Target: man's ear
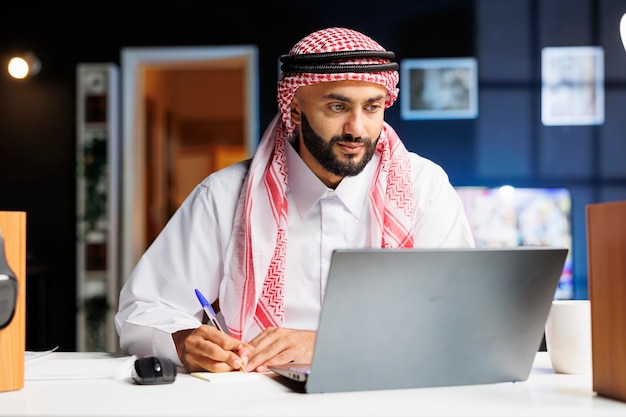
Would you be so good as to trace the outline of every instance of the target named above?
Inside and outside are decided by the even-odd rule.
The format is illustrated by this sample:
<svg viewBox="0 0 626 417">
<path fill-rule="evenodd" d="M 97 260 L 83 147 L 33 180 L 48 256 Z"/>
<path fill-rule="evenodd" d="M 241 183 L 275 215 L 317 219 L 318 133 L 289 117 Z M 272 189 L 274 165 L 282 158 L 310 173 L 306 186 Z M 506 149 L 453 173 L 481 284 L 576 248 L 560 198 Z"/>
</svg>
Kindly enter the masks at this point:
<svg viewBox="0 0 626 417">
<path fill-rule="evenodd" d="M 291 119 L 294 124 L 299 125 L 301 124 L 301 111 L 300 106 L 297 99 L 295 97 L 291 104 Z"/>
</svg>

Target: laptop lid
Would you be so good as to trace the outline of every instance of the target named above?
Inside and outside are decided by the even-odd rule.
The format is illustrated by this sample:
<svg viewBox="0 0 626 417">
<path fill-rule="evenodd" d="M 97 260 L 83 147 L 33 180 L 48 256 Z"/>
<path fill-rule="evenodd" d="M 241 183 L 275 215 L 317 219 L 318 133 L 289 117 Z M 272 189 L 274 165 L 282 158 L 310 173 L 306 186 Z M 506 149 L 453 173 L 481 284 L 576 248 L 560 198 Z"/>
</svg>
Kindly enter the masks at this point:
<svg viewBox="0 0 626 417">
<path fill-rule="evenodd" d="M 543 247 L 517 247 L 509 248 L 417 249 L 373 249 L 337 250 L 333 253 L 312 363 L 303 389 L 310 393 L 445 386 L 521 381 L 528 379 L 534 358 L 542 340 L 545 324 L 567 253 L 567 248 Z M 295 379 L 295 368 L 287 371 Z"/>
</svg>

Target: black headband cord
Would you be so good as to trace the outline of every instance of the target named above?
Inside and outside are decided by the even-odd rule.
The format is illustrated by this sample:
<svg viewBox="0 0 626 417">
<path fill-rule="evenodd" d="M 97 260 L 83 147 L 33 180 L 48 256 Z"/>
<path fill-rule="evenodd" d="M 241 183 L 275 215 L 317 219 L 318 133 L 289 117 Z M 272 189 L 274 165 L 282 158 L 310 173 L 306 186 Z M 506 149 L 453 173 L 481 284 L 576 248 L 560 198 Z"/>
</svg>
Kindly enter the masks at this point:
<svg viewBox="0 0 626 417">
<path fill-rule="evenodd" d="M 395 53 L 390 51 L 357 50 L 353 51 L 346 51 L 317 53 L 294 55 L 282 55 L 280 58 L 281 64 L 281 71 L 285 73 L 333 73 L 356 72 L 379 72 L 396 71 L 399 67 L 397 63 L 392 62 L 377 64 L 340 64 L 335 62 L 338 61 L 358 58 L 391 60 L 395 58 Z"/>
</svg>

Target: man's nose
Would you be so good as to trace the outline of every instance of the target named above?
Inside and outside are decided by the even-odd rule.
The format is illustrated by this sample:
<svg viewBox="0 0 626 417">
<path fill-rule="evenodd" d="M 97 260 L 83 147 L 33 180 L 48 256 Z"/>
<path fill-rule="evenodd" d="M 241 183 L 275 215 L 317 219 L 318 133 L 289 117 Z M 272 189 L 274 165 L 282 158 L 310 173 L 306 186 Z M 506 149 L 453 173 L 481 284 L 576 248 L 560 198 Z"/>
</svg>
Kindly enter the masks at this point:
<svg viewBox="0 0 626 417">
<path fill-rule="evenodd" d="M 355 138 L 363 137 L 367 136 L 367 132 L 365 126 L 365 119 L 363 113 L 359 111 L 352 111 L 349 115 L 344 125 L 343 132 L 344 135 L 349 135 Z"/>
</svg>

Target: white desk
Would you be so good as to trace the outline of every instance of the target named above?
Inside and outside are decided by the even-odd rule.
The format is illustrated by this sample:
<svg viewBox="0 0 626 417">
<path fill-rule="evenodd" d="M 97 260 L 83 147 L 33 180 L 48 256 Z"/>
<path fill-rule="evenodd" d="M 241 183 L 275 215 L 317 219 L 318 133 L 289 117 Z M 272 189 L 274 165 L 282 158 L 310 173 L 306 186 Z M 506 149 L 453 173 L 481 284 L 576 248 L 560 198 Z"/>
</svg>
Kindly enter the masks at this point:
<svg viewBox="0 0 626 417">
<path fill-rule="evenodd" d="M 482 416 L 559 416 L 626 416 L 626 403 L 597 396 L 591 390 L 591 375 L 562 375 L 554 373 L 546 353 L 539 351 L 529 380 L 522 382 L 467 386 L 355 392 L 350 393 L 302 394 L 291 391 L 268 374 L 257 374 L 229 381 L 208 382 L 186 374 L 179 374 L 175 382 L 169 385 L 141 386 L 133 384 L 129 372 L 123 372 L 116 377 L 105 377 L 98 379 L 26 380 L 22 390 L 0 393 L 0 416 L 175 416 L 346 416 Z M 32 366 L 37 366 L 45 361 L 53 361 L 58 365 L 77 366 L 84 360 L 103 359 L 117 369 L 120 361 L 111 360 L 111 355 L 102 353 L 70 353 L 56 352 Z"/>
</svg>

